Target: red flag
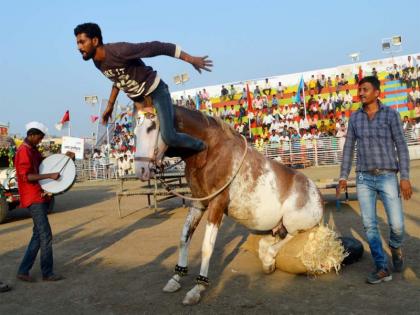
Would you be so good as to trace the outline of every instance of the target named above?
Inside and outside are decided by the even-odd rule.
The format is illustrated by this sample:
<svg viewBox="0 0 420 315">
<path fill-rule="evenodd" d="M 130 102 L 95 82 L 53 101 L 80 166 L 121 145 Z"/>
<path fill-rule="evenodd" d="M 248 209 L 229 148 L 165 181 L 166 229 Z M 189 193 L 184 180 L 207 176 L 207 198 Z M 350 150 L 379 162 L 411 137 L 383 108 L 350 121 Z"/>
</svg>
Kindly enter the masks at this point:
<svg viewBox="0 0 420 315">
<path fill-rule="evenodd" d="M 248 111 L 249 111 L 253 112 L 252 103 L 251 93 L 250 93 L 248 84 L 246 84 L 247 99 L 248 105 Z"/>
<path fill-rule="evenodd" d="M 90 118 L 92 123 L 94 123 L 97 119 L 98 121 L 99 116 L 95 115 L 91 115 Z"/>
<path fill-rule="evenodd" d="M 64 125 L 68 122 L 70 121 L 70 119 L 69 110 L 67 110 L 59 123 L 55 125 L 55 126 L 57 130 L 61 130 Z"/>
<path fill-rule="evenodd" d="M 361 66 L 359 66 L 358 76 L 359 82 L 363 77 L 363 71 Z"/>
</svg>

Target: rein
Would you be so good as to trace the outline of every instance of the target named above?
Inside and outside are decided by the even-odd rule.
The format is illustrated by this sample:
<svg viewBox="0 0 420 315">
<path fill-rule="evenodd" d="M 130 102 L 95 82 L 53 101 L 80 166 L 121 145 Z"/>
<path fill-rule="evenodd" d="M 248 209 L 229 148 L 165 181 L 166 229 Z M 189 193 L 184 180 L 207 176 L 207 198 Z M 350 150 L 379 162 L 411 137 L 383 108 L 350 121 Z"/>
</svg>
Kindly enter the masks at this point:
<svg viewBox="0 0 420 315">
<path fill-rule="evenodd" d="M 248 145 L 246 138 L 243 136 L 241 137 L 244 139 L 245 145 L 245 149 L 238 168 L 237 169 L 234 173 L 232 177 L 228 180 L 226 184 L 221 187 L 221 188 L 209 195 L 205 197 L 197 198 L 191 197 L 187 197 L 183 195 L 178 193 L 170 188 L 168 184 L 160 177 L 158 178 L 162 185 L 166 188 L 168 192 L 178 197 L 182 198 L 186 200 L 197 201 L 202 201 L 210 199 L 216 196 L 224 190 L 231 183 L 238 173 L 243 163 L 247 153 Z"/>
</svg>

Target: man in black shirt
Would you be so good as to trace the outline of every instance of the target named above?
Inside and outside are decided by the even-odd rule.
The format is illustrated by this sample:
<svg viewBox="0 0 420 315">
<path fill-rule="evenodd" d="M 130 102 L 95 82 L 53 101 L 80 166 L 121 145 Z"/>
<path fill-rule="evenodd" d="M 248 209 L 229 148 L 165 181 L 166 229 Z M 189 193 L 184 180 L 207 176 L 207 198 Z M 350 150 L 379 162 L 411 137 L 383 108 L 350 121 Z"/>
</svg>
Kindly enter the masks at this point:
<svg viewBox="0 0 420 315">
<path fill-rule="evenodd" d="M 200 140 L 183 133 L 177 133 L 174 126 L 174 111 L 168 87 L 159 77 L 152 67 L 145 65 L 141 58 L 165 55 L 181 59 L 191 64 L 198 72 L 202 70 L 211 71 L 212 63 L 208 56 L 200 57 L 192 56 L 181 50 L 178 45 L 155 41 L 135 44 L 124 42 L 103 44 L 101 31 L 98 25 L 93 23 L 85 23 L 77 26 L 74 31 L 77 41 L 77 46 L 85 61 L 92 59 L 96 67 L 113 82 L 112 88 L 107 107 L 102 116 L 102 120 L 105 124 L 111 116 L 119 90 L 123 90 L 133 102 L 142 102 L 145 96 L 150 95 L 153 101 L 153 105 L 157 110 L 161 131 L 162 138 L 168 146 L 186 148 L 198 151 L 204 150 L 207 146 Z"/>
</svg>

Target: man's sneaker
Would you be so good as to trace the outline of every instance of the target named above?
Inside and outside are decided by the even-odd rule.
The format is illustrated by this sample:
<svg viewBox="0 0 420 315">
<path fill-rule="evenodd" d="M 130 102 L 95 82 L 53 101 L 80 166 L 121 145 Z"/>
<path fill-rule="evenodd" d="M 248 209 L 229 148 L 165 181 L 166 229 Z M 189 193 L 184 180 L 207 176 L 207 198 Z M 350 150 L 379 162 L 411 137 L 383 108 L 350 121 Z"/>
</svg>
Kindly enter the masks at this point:
<svg viewBox="0 0 420 315">
<path fill-rule="evenodd" d="M 393 271 L 396 272 L 402 272 L 403 268 L 403 257 L 401 248 L 393 248 L 391 247 L 392 258 L 393 266 Z"/>
<path fill-rule="evenodd" d="M 381 269 L 368 275 L 367 279 L 367 283 L 372 284 L 378 284 L 382 282 L 387 282 L 392 280 L 392 275 L 389 271 L 385 269 Z"/>
</svg>

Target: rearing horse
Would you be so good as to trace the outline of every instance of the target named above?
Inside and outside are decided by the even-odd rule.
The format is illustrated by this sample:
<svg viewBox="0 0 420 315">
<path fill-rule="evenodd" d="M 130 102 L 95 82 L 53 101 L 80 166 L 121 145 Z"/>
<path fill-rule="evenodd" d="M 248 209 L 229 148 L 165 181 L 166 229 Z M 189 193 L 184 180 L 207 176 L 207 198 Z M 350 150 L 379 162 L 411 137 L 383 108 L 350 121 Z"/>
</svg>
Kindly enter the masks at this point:
<svg viewBox="0 0 420 315">
<path fill-rule="evenodd" d="M 213 194 L 228 184 L 221 192 L 207 200 L 194 201 L 189 209 L 181 234 L 179 257 L 174 274 L 162 290 L 166 292 L 175 292 L 181 288 L 181 278 L 188 273 L 188 250 L 192 236 L 206 210 L 208 215 L 202 247 L 202 259 L 200 271 L 196 284 L 186 295 L 183 304 L 194 304 L 199 302 L 202 293 L 208 285 L 208 275 L 209 263 L 223 216 L 227 215 L 254 232 L 266 232 L 270 237 L 262 238 L 259 244 L 259 255 L 264 273 L 272 273 L 275 269 L 275 258 L 281 247 L 298 233 L 312 228 L 321 222 L 323 214 L 323 206 L 320 192 L 312 181 L 302 174 L 262 155 L 262 154 L 247 146 L 243 137 L 220 119 L 207 116 L 198 111 L 194 111 L 175 106 L 175 118 L 177 131 L 202 139 L 208 146 L 207 150 L 197 153 L 186 153 L 182 157 L 186 164 L 185 175 L 193 197 L 199 199 Z M 137 146 L 135 157 L 136 175 L 143 180 L 148 180 L 153 173 L 151 166 L 155 163 L 159 164 L 167 148 L 160 136 L 158 121 L 155 116 L 147 115 L 141 123 L 136 126 Z M 277 234 L 274 244 L 271 233 Z"/>
</svg>

